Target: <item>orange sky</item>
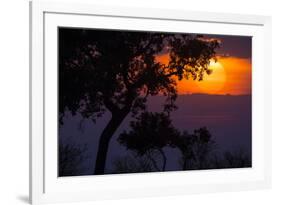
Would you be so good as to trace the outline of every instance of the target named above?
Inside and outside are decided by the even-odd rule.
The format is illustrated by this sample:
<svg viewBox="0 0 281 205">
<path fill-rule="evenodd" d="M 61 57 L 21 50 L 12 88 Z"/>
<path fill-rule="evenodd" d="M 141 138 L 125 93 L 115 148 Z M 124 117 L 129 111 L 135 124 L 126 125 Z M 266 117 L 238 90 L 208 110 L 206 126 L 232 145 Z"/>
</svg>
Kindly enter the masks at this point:
<svg viewBox="0 0 281 205">
<path fill-rule="evenodd" d="M 199 93 L 216 94 L 229 94 L 236 95 L 247 94 L 251 94 L 251 61 L 250 59 L 228 56 L 230 57 L 218 57 L 217 62 L 211 61 L 210 67 L 213 71 L 211 75 L 205 75 L 204 80 L 199 82 L 191 79 L 188 80 L 184 79 L 178 82 L 178 93 L 181 94 Z M 168 62 L 168 54 L 163 54 L 165 55 L 158 56 L 157 59 L 159 62 L 166 63 Z"/>
</svg>

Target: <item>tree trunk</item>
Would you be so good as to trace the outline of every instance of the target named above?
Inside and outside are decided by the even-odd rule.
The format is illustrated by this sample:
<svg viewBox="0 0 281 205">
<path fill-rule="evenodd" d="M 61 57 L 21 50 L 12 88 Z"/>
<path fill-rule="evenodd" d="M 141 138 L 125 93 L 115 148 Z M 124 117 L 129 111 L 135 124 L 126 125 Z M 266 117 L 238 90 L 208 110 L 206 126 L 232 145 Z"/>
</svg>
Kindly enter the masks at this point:
<svg viewBox="0 0 281 205">
<path fill-rule="evenodd" d="M 160 171 L 160 169 L 159 169 L 156 161 L 151 154 L 151 153 L 149 150 L 146 155 L 148 158 L 152 163 L 152 164 L 156 171 Z"/>
<path fill-rule="evenodd" d="M 183 157 L 183 162 L 184 160 L 183 165 L 183 170 L 187 170 L 187 161 L 186 157 Z"/>
<path fill-rule="evenodd" d="M 163 171 L 165 171 L 167 159 L 165 154 L 163 150 L 161 149 L 159 149 L 160 154 L 161 153 L 163 160 L 162 172 Z"/>
<path fill-rule="evenodd" d="M 104 174 L 105 167 L 107 154 L 110 141 L 115 132 L 125 118 L 129 112 L 127 109 L 116 113 L 112 113 L 112 118 L 104 129 L 100 137 L 99 142 L 98 150 L 96 160 L 95 169 L 94 174 L 97 175 Z"/>
</svg>

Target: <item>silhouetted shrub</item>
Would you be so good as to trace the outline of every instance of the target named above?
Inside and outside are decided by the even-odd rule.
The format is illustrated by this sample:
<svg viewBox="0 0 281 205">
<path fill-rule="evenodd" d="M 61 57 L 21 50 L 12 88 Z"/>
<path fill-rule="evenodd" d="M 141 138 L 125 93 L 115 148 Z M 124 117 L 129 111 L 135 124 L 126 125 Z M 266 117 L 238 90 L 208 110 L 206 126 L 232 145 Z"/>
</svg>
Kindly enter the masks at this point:
<svg viewBox="0 0 281 205">
<path fill-rule="evenodd" d="M 59 161 L 59 176 L 71 176 L 80 175 L 83 170 L 83 167 L 81 166 L 82 162 L 86 159 L 85 153 L 87 149 L 87 147 L 86 146 L 80 147 L 78 147 L 72 144 L 66 144 L 60 143 L 59 148 L 59 157 L 58 155 Z"/>
<path fill-rule="evenodd" d="M 160 113 L 144 112 L 138 117 L 136 121 L 131 121 L 130 126 L 131 130 L 129 132 L 125 131 L 121 133 L 118 139 L 119 143 L 123 145 L 128 149 L 134 151 L 137 155 L 141 157 L 146 156 L 152 163 L 155 169 L 158 171 L 162 170 L 163 171 L 165 170 L 167 158 L 163 150 L 164 147 L 170 145 L 172 141 L 179 133 L 172 125 L 168 115 L 164 113 Z M 162 166 L 160 169 L 159 165 L 159 159 L 156 155 L 162 156 Z"/>
</svg>

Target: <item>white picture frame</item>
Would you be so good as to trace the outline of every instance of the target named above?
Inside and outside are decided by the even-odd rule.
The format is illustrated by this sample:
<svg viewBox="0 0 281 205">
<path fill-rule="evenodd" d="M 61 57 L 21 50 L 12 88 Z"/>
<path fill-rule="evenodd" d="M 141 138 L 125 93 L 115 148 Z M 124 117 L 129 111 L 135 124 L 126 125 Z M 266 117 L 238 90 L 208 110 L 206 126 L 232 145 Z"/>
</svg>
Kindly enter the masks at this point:
<svg viewBox="0 0 281 205">
<path fill-rule="evenodd" d="M 229 14 L 221 13 L 193 12 L 181 10 L 169 10 L 142 8 L 109 7 L 97 5 L 77 3 L 66 3 L 42 1 L 32 1 L 30 5 L 30 132 L 30 203 L 39 204 L 54 202 L 67 202 L 134 197 L 157 196 L 225 191 L 234 191 L 267 188 L 271 187 L 271 61 L 271 18 L 264 16 Z M 253 167 L 248 169 L 210 170 L 189 173 L 180 171 L 176 172 L 162 173 L 136 174 L 72 177 L 60 178 L 56 177 L 57 163 L 57 138 L 56 134 L 57 125 L 51 122 L 56 122 L 57 104 L 57 95 L 53 91 L 57 90 L 56 78 L 57 60 L 57 39 L 56 30 L 57 26 L 108 28 L 138 30 L 146 30 L 211 33 L 218 34 L 240 34 L 253 36 L 253 98 L 252 105 L 253 129 Z M 189 25 L 188 30 L 185 25 Z"/>
</svg>

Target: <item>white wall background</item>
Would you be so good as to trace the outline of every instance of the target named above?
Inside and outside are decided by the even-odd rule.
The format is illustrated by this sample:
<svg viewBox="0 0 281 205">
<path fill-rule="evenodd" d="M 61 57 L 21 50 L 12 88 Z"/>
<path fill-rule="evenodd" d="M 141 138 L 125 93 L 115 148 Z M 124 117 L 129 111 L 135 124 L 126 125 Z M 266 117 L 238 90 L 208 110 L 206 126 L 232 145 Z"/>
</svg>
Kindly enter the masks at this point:
<svg viewBox="0 0 281 205">
<path fill-rule="evenodd" d="M 27 204 L 28 196 L 28 128 L 29 124 L 28 119 L 28 55 L 28 28 L 29 24 L 28 17 L 28 0 L 7 0 L 0 3 L 0 72 L 0 140 L 0 204 L 7 205 Z M 80 204 L 95 204 L 99 205 L 120 204 L 124 205 L 139 204 L 159 204 L 163 205 L 180 204 L 214 204 L 218 205 L 223 204 L 233 205 L 242 204 L 281 204 L 281 136 L 280 132 L 281 114 L 281 65 L 279 61 L 281 53 L 281 6 L 278 0 L 165 0 L 106 0 L 100 1 L 94 0 L 88 1 L 106 5 L 134 6 L 159 8 L 180 9 L 199 11 L 228 12 L 235 13 L 268 15 L 272 16 L 273 26 L 273 80 L 272 84 L 273 88 L 273 148 L 272 152 L 273 156 L 273 188 L 270 190 L 265 190 L 230 193 L 204 194 L 183 196 L 154 198 L 132 199 L 83 203 Z"/>
</svg>

